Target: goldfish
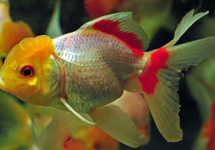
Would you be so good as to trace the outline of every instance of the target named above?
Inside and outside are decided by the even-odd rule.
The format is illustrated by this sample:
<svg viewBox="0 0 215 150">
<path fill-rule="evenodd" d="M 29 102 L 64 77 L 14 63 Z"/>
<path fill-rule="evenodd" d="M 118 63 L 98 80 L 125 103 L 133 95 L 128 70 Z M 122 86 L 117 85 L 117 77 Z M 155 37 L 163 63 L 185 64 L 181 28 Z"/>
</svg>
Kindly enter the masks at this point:
<svg viewBox="0 0 215 150">
<path fill-rule="evenodd" d="M 9 4 L 7 3 L 4 3 L 0 4 L 0 17 L 1 21 L 0 22 L 0 68 L 3 65 L 5 58 L 10 50 L 12 49 L 14 45 L 18 44 L 21 40 L 27 37 L 34 37 L 34 35 L 31 29 L 28 25 L 28 24 L 22 21 L 18 21 L 14 22 L 11 18 L 9 11 Z"/>
<path fill-rule="evenodd" d="M 203 150 L 201 149 L 210 150 L 214 150 L 215 148 L 215 143 L 214 145 L 215 139 L 215 132 L 214 128 L 215 122 L 215 92 L 214 71 L 214 65 L 215 59 L 213 58 L 204 61 L 200 63 L 200 65 L 196 67 L 193 67 L 186 77 L 186 81 L 190 91 L 192 95 L 197 102 L 201 117 L 202 121 L 202 126 L 198 136 L 192 147 L 193 150 Z"/>
<path fill-rule="evenodd" d="M 156 125 L 163 137 L 169 142 L 176 142 L 182 139 L 183 133 L 180 127 L 180 121 L 178 116 L 180 104 L 177 92 L 180 78 L 184 75 L 180 71 L 203 60 L 215 56 L 215 37 L 210 37 L 174 46 L 175 44 L 191 25 L 208 13 L 209 11 L 195 14 L 193 9 L 185 15 L 175 31 L 175 35 L 171 41 L 160 48 L 147 52 L 145 52 L 149 45 L 149 41 L 145 32 L 132 18 L 132 12 L 124 12 L 107 15 L 88 22 L 81 26 L 78 30 L 58 37 L 53 39 L 47 36 L 43 35 L 32 38 L 25 38 L 10 51 L 0 71 L 0 89 L 12 94 L 24 101 L 37 105 L 50 106 L 71 112 L 88 126 L 92 126 L 96 125 L 108 134 L 119 141 L 131 147 L 138 147 L 140 143 L 136 126 L 130 117 L 118 107 L 109 103 L 117 99 L 122 95 L 124 90 L 135 93 L 141 93 L 143 94 Z"/>
</svg>

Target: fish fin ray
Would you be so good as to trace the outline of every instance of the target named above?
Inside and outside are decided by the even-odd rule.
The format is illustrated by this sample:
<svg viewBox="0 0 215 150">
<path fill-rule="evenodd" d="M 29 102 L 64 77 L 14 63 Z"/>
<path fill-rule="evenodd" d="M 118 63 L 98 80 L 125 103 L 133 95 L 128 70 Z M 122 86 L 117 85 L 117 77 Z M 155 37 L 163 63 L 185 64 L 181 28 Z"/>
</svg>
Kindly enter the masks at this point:
<svg viewBox="0 0 215 150">
<path fill-rule="evenodd" d="M 180 105 L 179 104 L 179 97 L 177 93 L 179 86 L 179 79 L 184 75 L 180 72 L 190 66 L 198 63 L 204 59 L 209 58 L 215 55 L 215 36 L 206 38 L 178 45 L 166 48 L 164 47 L 146 54 L 147 55 L 151 55 L 149 63 L 143 72 L 139 77 L 142 86 L 144 97 L 145 97 L 151 113 L 159 130 L 163 136 L 167 141 L 174 142 L 181 140 L 183 132 L 180 128 L 180 121 L 178 115 Z"/>
<path fill-rule="evenodd" d="M 66 101 L 65 99 L 61 98 L 60 99 L 61 101 L 67 109 L 71 112 L 77 117 L 84 123 L 88 126 L 93 126 L 97 124 L 91 120 L 88 115 L 82 114 L 80 114 L 73 109 Z"/>
<path fill-rule="evenodd" d="M 136 76 L 131 78 L 127 81 L 125 88 L 125 90 L 133 93 L 142 93 L 142 89 L 141 84 L 139 81 L 139 80 Z"/>
<path fill-rule="evenodd" d="M 215 54 L 215 36 L 211 36 L 213 37 L 209 37 L 182 44 L 171 47 L 170 47 L 167 49 L 169 53 L 169 59 L 166 64 L 171 68 L 174 70 L 176 70 L 180 71 L 186 69 L 190 66 L 198 64 L 200 62 L 205 59 L 213 57 Z"/>
<path fill-rule="evenodd" d="M 119 12 L 121 13 L 116 13 L 100 17 L 94 20 L 88 22 L 83 25 L 78 29 L 81 30 L 97 30 L 107 34 L 112 35 L 125 43 L 129 46 L 129 48 L 137 50 L 145 50 L 148 48 L 149 44 L 149 40 L 147 35 L 143 29 L 132 19 L 132 13 L 130 12 Z"/>
<path fill-rule="evenodd" d="M 179 103 L 179 97 L 177 93 L 178 88 L 178 84 L 173 83 L 175 84 L 171 85 L 168 85 L 167 82 L 171 83 L 172 79 L 174 81 L 178 80 L 177 83 L 178 83 L 180 78 L 174 75 L 167 75 L 166 73 L 167 78 L 169 78 L 169 82 L 161 76 L 159 76 L 159 73 L 163 71 L 164 70 L 160 70 L 158 73 L 158 77 L 159 82 L 157 83 L 155 88 L 153 92 L 155 93 L 151 94 L 144 92 L 143 93 L 147 103 L 150 109 L 150 111 L 158 129 L 165 139 L 169 142 L 176 142 L 181 140 L 183 135 L 182 131 L 180 127 L 180 123 L 179 116 L 178 116 L 180 104 Z"/>
<path fill-rule="evenodd" d="M 169 47 L 175 45 L 175 44 L 181 37 L 189 28 L 191 26 L 198 20 L 203 17 L 209 13 L 209 11 L 199 13 L 194 15 L 194 9 L 193 9 L 190 11 L 184 16 L 176 29 L 173 40 L 172 40 L 163 47 Z"/>
<path fill-rule="evenodd" d="M 139 138 L 136 126 L 129 116 L 118 107 L 112 104 L 97 108 L 90 113 L 89 114 L 90 116 L 93 120 L 98 126 L 99 127 L 108 134 L 119 141 L 131 147 L 138 147 L 140 144 Z"/>
</svg>

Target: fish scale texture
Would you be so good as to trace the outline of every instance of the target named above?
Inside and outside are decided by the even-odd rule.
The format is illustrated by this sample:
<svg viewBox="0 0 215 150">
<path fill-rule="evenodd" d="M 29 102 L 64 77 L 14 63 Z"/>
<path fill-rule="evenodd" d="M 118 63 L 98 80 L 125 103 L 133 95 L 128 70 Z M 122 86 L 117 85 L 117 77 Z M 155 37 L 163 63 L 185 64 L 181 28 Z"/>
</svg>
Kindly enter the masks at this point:
<svg viewBox="0 0 215 150">
<path fill-rule="evenodd" d="M 78 31 L 71 34 L 71 36 L 66 36 L 53 41 L 54 43 L 57 54 L 59 55 L 66 70 L 67 74 L 67 91 L 70 98 L 69 103 L 76 111 L 81 112 L 88 112 L 92 109 L 103 105 L 113 101 L 121 96 L 128 79 L 133 76 L 137 74 L 144 66 L 138 62 L 142 59 L 142 55 L 135 55 L 123 42 L 112 36 L 104 33 L 94 31 L 84 32 Z"/>
</svg>

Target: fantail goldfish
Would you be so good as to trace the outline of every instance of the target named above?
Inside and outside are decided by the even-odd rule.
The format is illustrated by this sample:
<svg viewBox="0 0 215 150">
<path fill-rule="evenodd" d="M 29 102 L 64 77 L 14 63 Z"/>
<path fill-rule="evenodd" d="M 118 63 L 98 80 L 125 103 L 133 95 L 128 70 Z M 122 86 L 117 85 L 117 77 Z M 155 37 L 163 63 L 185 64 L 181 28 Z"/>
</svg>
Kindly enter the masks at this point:
<svg viewBox="0 0 215 150">
<path fill-rule="evenodd" d="M 167 141 L 174 142 L 178 141 L 182 139 L 182 132 L 178 114 L 180 105 L 179 102 L 179 97 L 177 93 L 179 81 L 182 76 L 181 70 L 202 60 L 211 57 L 215 55 L 215 37 L 206 38 L 174 46 L 177 41 L 192 24 L 209 12 L 194 14 L 193 10 L 186 14 L 177 28 L 173 40 L 162 47 L 149 52 L 144 52 L 148 47 L 149 41 L 146 34 L 140 26 L 133 21 L 131 12 L 127 12 L 117 13 L 101 17 L 86 23 L 76 31 L 53 39 L 44 35 L 33 38 L 26 38 L 16 45 L 8 55 L 0 71 L 0 88 L 5 91 L 13 94 L 24 101 L 39 105 L 48 106 L 52 106 L 61 109 L 71 111 L 84 122 L 88 125 L 97 125 L 103 130 L 116 139 L 125 144 L 131 147 L 139 147 L 139 139 L 136 127 L 131 118 L 119 108 L 113 105 L 107 105 L 121 96 L 124 90 L 137 93 L 143 93 L 155 122 L 160 132 Z"/>
</svg>

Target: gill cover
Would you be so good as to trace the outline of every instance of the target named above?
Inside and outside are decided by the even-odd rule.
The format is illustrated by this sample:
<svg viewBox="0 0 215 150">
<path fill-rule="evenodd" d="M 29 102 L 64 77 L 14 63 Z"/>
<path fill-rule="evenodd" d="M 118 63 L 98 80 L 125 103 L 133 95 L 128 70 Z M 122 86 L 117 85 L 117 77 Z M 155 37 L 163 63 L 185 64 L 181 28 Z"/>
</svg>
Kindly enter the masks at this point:
<svg viewBox="0 0 215 150">
<path fill-rule="evenodd" d="M 21 99 L 27 102 L 40 105 L 49 105 L 49 103 L 54 94 L 56 95 L 59 89 L 58 85 L 59 81 L 59 77 L 60 69 L 62 70 L 62 66 L 59 66 L 59 59 L 57 55 L 54 50 L 54 46 L 51 38 L 43 35 L 44 36 L 39 36 L 35 38 L 27 38 L 23 40 L 12 49 L 10 53 L 9 53 L 1 70 L 1 77 L 2 81 L 0 85 L 2 89 L 15 95 Z M 34 76 L 25 76 L 20 72 L 25 66 L 29 66 L 34 69 Z M 7 75 L 10 74 L 10 76 Z"/>
</svg>

